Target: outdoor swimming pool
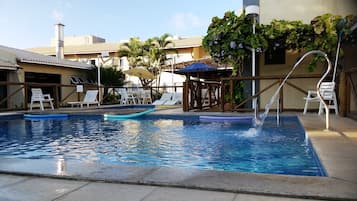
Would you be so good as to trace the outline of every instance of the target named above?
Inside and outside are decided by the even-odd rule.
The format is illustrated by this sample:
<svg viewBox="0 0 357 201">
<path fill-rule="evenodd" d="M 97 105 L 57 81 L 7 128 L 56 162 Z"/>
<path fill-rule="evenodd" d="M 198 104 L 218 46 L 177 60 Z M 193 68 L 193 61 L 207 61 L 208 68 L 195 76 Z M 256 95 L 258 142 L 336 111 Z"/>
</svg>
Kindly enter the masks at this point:
<svg viewBox="0 0 357 201">
<path fill-rule="evenodd" d="M 146 115 L 136 119 L 124 120 L 105 120 L 102 115 L 70 115 L 69 118 L 38 120 L 25 120 L 20 116 L 0 117 L 0 157 L 9 158 L 77 160 L 88 162 L 111 164 L 120 164 L 140 166 L 161 166 L 230 171 L 297 175 L 324 176 L 325 174 L 303 129 L 297 117 L 283 117 L 278 127 L 275 118 L 267 118 L 261 132 L 255 136 L 248 131 L 251 126 L 251 122 L 226 122 L 200 121 L 198 116 Z"/>
</svg>

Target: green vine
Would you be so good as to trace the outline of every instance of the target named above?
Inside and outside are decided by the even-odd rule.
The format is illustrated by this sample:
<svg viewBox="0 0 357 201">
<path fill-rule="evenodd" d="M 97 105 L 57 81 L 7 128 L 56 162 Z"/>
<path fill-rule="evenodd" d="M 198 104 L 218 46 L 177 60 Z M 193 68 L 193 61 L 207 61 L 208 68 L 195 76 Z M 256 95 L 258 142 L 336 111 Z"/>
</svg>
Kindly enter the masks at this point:
<svg viewBox="0 0 357 201">
<path fill-rule="evenodd" d="M 356 16 L 351 16 L 342 17 L 337 15 L 327 14 L 315 17 L 310 24 L 304 24 L 300 21 L 274 20 L 269 25 L 261 25 L 257 24 L 256 29 L 256 34 L 252 34 L 252 20 L 246 17 L 244 13 L 238 17 L 232 12 L 226 12 L 223 18 L 214 17 L 203 40 L 203 47 L 207 50 L 214 60 L 221 63 L 229 64 L 233 66 L 233 76 L 241 75 L 244 67 L 244 63 L 245 59 L 249 59 L 251 55 L 251 48 L 256 48 L 257 52 L 265 51 L 268 48 L 276 49 L 277 48 L 283 48 L 287 50 L 308 51 L 317 49 L 326 52 L 330 58 L 334 57 L 339 36 L 341 36 L 343 41 L 353 43 L 357 40 L 353 36 L 352 38 L 350 29 L 357 21 Z M 319 57 L 314 57 L 308 67 L 309 71 L 313 71 L 318 63 L 323 59 Z M 342 50 L 339 56 L 342 56 L 343 52 Z"/>
<path fill-rule="evenodd" d="M 223 18 L 214 17 L 208 29 L 207 35 L 203 38 L 203 46 L 210 54 L 215 61 L 222 63 L 227 63 L 233 66 L 233 75 L 240 74 L 242 73 L 244 64 L 244 60 L 248 58 L 251 53 L 251 48 L 255 48 L 259 51 L 261 51 L 267 47 L 267 42 L 264 37 L 258 34 L 254 35 L 252 33 L 252 20 L 245 17 L 245 13 L 237 17 L 233 11 L 231 12 L 226 12 Z M 256 30 L 258 33 L 261 28 L 261 25 L 257 25 Z"/>
</svg>

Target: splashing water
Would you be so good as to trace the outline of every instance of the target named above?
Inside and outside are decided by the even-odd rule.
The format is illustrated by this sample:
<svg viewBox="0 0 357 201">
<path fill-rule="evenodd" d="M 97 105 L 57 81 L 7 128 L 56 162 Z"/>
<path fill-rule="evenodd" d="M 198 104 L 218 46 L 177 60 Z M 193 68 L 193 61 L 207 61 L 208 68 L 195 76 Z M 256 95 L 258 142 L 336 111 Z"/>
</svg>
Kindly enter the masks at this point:
<svg viewBox="0 0 357 201">
<path fill-rule="evenodd" d="M 250 128 L 246 131 L 242 131 L 244 132 L 238 136 L 240 137 L 250 138 L 257 137 L 261 130 L 261 127 L 257 128 L 253 127 L 255 128 Z"/>
<path fill-rule="evenodd" d="M 253 124 L 256 129 L 257 133 L 261 130 L 265 120 L 268 115 L 270 109 L 281 89 L 287 80 L 296 68 L 305 58 L 307 56 L 311 54 L 319 54 L 325 57 L 329 65 L 329 69 L 331 68 L 331 63 L 328 58 L 326 54 L 326 53 L 323 52 L 318 50 L 313 50 L 304 54 L 295 64 L 291 70 L 286 76 L 285 78 L 281 83 L 278 88 L 269 101 L 266 105 L 265 107 L 265 111 L 263 114 L 259 115 L 254 119 L 253 120 Z M 325 73 L 325 74 L 326 76 L 329 70 Z M 323 76 L 321 80 L 324 78 Z"/>
</svg>

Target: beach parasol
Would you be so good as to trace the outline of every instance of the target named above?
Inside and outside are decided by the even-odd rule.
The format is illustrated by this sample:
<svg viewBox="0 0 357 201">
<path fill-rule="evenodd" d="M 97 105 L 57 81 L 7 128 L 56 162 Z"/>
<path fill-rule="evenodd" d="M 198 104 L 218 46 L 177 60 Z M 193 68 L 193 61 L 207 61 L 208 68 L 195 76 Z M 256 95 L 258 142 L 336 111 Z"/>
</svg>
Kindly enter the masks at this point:
<svg viewBox="0 0 357 201">
<path fill-rule="evenodd" d="M 131 76 L 134 76 L 145 79 L 151 79 L 151 80 L 155 79 L 155 76 L 149 71 L 145 68 L 143 67 L 135 67 L 137 68 L 133 68 L 122 72 L 124 73 Z"/>
<path fill-rule="evenodd" d="M 186 74 L 186 76 L 195 76 L 199 77 L 204 75 L 208 75 L 207 73 L 215 71 L 217 71 L 217 68 L 213 67 L 203 63 L 197 62 L 196 62 L 189 65 L 177 71 L 178 74 Z"/>
<path fill-rule="evenodd" d="M 203 72 L 214 71 L 218 70 L 216 68 L 203 63 L 197 62 L 195 62 L 190 65 L 186 66 L 186 67 L 179 70 L 178 72 L 183 73 L 196 73 Z"/>
</svg>

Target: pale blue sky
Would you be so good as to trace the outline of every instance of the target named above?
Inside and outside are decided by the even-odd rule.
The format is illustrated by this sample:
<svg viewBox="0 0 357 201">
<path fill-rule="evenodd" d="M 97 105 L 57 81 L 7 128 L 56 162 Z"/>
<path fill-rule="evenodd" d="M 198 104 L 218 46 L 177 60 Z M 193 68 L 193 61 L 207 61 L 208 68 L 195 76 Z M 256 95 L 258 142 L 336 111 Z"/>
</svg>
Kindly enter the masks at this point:
<svg viewBox="0 0 357 201">
<path fill-rule="evenodd" d="M 145 39 L 155 36 L 160 36 L 165 33 L 182 36 L 194 36 L 205 35 L 209 24 L 213 16 L 217 16 L 222 17 L 226 11 L 240 10 L 242 6 L 242 0 L 100 0 L 0 0 L 0 45 L 4 45 L 17 48 L 26 48 L 50 45 L 51 38 L 54 37 L 54 24 L 60 21 L 65 25 L 64 32 L 66 36 L 95 35 L 106 39 L 107 42 L 117 42 L 135 36 Z"/>
</svg>

